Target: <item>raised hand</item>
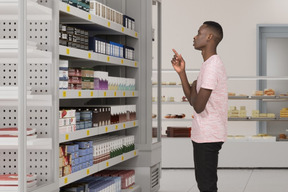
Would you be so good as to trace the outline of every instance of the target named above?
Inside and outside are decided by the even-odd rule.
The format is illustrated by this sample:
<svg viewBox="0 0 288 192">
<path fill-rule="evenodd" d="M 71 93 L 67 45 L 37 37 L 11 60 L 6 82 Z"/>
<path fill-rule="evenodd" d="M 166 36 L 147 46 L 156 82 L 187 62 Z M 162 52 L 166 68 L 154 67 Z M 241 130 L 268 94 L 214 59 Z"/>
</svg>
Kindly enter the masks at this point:
<svg viewBox="0 0 288 192">
<path fill-rule="evenodd" d="M 174 52 L 174 56 L 171 61 L 172 64 L 176 72 L 179 74 L 185 71 L 185 62 L 181 54 L 179 55 L 177 51 L 174 49 L 171 50 Z"/>
</svg>

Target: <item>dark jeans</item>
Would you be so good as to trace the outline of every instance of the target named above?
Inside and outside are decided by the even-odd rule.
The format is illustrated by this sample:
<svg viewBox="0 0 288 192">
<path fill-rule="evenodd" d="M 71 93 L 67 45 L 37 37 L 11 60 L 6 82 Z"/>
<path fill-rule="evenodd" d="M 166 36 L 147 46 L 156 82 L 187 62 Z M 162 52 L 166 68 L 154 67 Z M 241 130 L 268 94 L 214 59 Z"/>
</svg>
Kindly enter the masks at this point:
<svg viewBox="0 0 288 192">
<path fill-rule="evenodd" d="M 217 187 L 217 183 L 218 179 L 217 174 L 218 160 L 218 156 L 219 152 L 222 147 L 223 142 L 207 143 L 197 143 L 193 141 L 192 140 L 193 146 L 193 148 L 195 172 L 196 179 L 200 192 L 217 192 L 218 188 Z"/>
</svg>

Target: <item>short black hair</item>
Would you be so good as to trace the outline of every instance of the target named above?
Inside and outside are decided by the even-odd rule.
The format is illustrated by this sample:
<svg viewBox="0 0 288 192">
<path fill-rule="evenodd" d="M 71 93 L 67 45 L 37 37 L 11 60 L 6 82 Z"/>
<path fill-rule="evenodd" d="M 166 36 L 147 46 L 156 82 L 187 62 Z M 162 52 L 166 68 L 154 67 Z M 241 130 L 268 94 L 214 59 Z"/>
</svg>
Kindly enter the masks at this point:
<svg viewBox="0 0 288 192">
<path fill-rule="evenodd" d="M 215 34 L 215 39 L 218 45 L 219 42 L 220 44 L 220 42 L 223 38 L 223 31 L 222 26 L 218 23 L 214 21 L 205 21 L 203 24 L 207 25 L 210 29 L 212 29 Z"/>
</svg>

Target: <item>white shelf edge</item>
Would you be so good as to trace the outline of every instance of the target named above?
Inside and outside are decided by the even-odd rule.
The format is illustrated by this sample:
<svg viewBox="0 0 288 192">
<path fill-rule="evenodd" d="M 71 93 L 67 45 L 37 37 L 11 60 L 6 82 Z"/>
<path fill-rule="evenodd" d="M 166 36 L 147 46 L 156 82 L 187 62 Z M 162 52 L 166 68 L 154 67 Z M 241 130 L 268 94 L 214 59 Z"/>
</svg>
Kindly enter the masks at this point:
<svg viewBox="0 0 288 192">
<path fill-rule="evenodd" d="M 59 134 L 59 144 L 67 142 L 84 138 L 109 133 L 122 130 L 131 128 L 139 126 L 138 125 L 138 120 L 134 120 L 136 121 L 131 121 L 122 123 L 104 126 L 92 128 L 88 129 L 78 130 L 77 131 L 63 134 Z"/>
<path fill-rule="evenodd" d="M 107 160 L 99 163 L 87 168 L 68 175 L 63 177 L 59 178 L 59 187 L 62 187 L 69 184 L 88 176 L 110 167 L 114 165 L 118 164 L 138 156 L 139 150 L 138 151 L 137 149 L 132 151 Z"/>
<path fill-rule="evenodd" d="M 121 192 L 140 192 L 141 190 L 140 186 L 136 184 L 134 184 L 134 185 L 126 189 L 122 189 Z"/>
<path fill-rule="evenodd" d="M 52 20 L 52 9 L 41 5 L 36 2 L 30 1 L 28 0 L 27 3 L 27 20 L 48 20 Z M 18 12 L 17 14 L 18 8 L 18 2 L 12 2 L 6 1 L 8 2 L 0 2 L 1 6 L 0 5 L 1 18 L 0 20 L 18 20 Z"/>
<path fill-rule="evenodd" d="M 29 140 L 27 142 L 27 149 L 30 150 L 52 150 L 52 138 L 35 138 L 37 139 Z M 11 143 L 13 144 L 0 144 L 0 149 L 18 149 L 18 141 L 16 142 Z"/>
<path fill-rule="evenodd" d="M 75 48 L 63 46 L 61 44 L 59 47 L 59 54 L 63 56 L 72 57 L 89 61 L 96 61 L 104 63 L 108 65 L 114 65 L 125 66 L 129 67 L 138 68 L 139 63 L 137 62 L 139 61 L 134 61 L 126 59 L 97 53 L 90 51 L 83 50 Z"/>
<path fill-rule="evenodd" d="M 177 121 L 180 122 L 178 121 L 182 122 L 180 121 L 185 122 L 191 122 L 194 120 L 192 118 L 188 118 L 190 119 L 186 118 L 181 119 L 179 118 L 180 119 L 174 118 L 164 119 L 164 118 L 160 121 L 165 122 L 173 121 Z M 152 119 L 152 121 L 156 121 L 159 119 L 154 119 L 156 118 Z"/>
<path fill-rule="evenodd" d="M 139 33 L 130 29 L 127 28 L 119 24 L 103 18 L 87 12 L 72 6 L 60 1 L 59 4 L 59 8 L 60 12 L 62 12 L 76 17 L 82 20 L 86 23 L 93 24 L 106 28 L 108 30 L 114 31 L 120 34 L 125 35 L 138 39 L 139 37 Z M 71 20 L 73 21 L 68 22 L 68 21 L 62 23 L 66 24 L 70 24 L 68 23 L 75 24 L 75 21 Z M 80 23 L 78 22 L 76 21 L 76 23 Z"/>
<path fill-rule="evenodd" d="M 133 97 L 138 97 L 138 91 L 132 91 L 106 90 L 59 90 L 59 99 L 74 99 L 93 98 L 121 98 L 126 97 L 124 98 Z"/>
<path fill-rule="evenodd" d="M 161 102 L 162 105 L 168 104 L 169 105 L 182 105 L 187 104 L 185 105 L 190 105 L 189 102 Z M 152 104 L 159 104 L 156 102 L 152 102 Z"/>
</svg>

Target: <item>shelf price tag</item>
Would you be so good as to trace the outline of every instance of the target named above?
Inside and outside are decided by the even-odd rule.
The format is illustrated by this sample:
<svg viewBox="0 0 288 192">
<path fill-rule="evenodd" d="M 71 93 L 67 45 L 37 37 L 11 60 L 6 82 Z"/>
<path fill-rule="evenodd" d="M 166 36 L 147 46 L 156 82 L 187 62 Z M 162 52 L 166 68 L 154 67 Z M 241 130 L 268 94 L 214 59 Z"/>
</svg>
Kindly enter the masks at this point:
<svg viewBox="0 0 288 192">
<path fill-rule="evenodd" d="M 135 33 L 135 37 L 138 37 L 138 33 L 136 31 Z"/>
<path fill-rule="evenodd" d="M 134 152 L 134 156 L 138 155 L 137 154 L 136 149 Z"/>
<path fill-rule="evenodd" d="M 65 91 L 62 92 L 64 99 L 67 95 L 67 92 Z"/>
<path fill-rule="evenodd" d="M 70 53 L 70 49 L 68 47 L 66 50 L 66 54 L 69 55 Z"/>
<path fill-rule="evenodd" d="M 131 187 L 128 188 L 130 189 L 134 189 L 132 185 Z"/>
<path fill-rule="evenodd" d="M 90 173 L 90 169 L 87 169 L 86 172 L 88 176 Z"/>
<path fill-rule="evenodd" d="M 88 14 L 88 20 L 91 20 L 91 14 Z"/>
<path fill-rule="evenodd" d="M 88 58 L 91 59 L 91 53 L 88 53 Z"/>
<path fill-rule="evenodd" d="M 70 12 L 70 7 L 71 6 L 67 5 L 67 12 Z"/>
<path fill-rule="evenodd" d="M 106 165 L 108 168 L 109 166 L 109 162 L 107 160 Z"/>
<path fill-rule="evenodd" d="M 123 125 L 123 128 L 127 127 L 126 126 L 125 122 Z"/>
<path fill-rule="evenodd" d="M 82 92 L 80 91 L 78 91 L 78 96 L 81 97 L 82 96 Z"/>
<path fill-rule="evenodd" d="M 124 90 L 123 94 L 124 98 L 126 96 L 126 92 Z"/>
<path fill-rule="evenodd" d="M 117 96 L 117 92 L 115 90 L 114 94 L 115 98 Z"/>
<path fill-rule="evenodd" d="M 134 126 L 136 126 L 136 122 L 134 120 L 133 125 Z"/>
<path fill-rule="evenodd" d="M 110 62 L 110 58 L 111 57 L 107 56 L 107 62 Z"/>
<path fill-rule="evenodd" d="M 94 96 L 94 92 L 92 90 L 90 93 L 91 98 L 92 97 Z"/>
<path fill-rule="evenodd" d="M 132 92 L 132 96 L 135 96 L 135 92 Z"/>
<path fill-rule="evenodd" d="M 87 136 L 90 136 L 90 130 L 87 130 Z"/>
<path fill-rule="evenodd" d="M 124 156 L 122 156 L 121 158 L 122 162 L 124 160 Z"/>
<path fill-rule="evenodd" d="M 115 130 L 118 130 L 118 125 L 115 125 Z"/>
<path fill-rule="evenodd" d="M 66 134 L 65 136 L 65 140 L 69 140 L 69 134 Z"/>
<path fill-rule="evenodd" d="M 123 33 L 125 29 L 123 28 L 125 27 L 122 27 L 122 31 Z"/>
<path fill-rule="evenodd" d="M 105 127 L 105 132 L 108 132 L 108 127 Z"/>
<path fill-rule="evenodd" d="M 111 24 L 108 20 L 107 26 L 108 24 L 108 27 L 111 27 Z"/>
<path fill-rule="evenodd" d="M 108 96 L 107 95 L 107 92 L 105 90 L 104 92 L 104 97 Z"/>
<path fill-rule="evenodd" d="M 137 62 L 134 63 L 135 67 L 137 67 Z"/>
<path fill-rule="evenodd" d="M 64 179 L 64 184 L 67 184 L 68 182 L 68 178 L 66 176 Z"/>
<path fill-rule="evenodd" d="M 121 60 L 121 64 L 124 64 L 124 60 L 122 58 Z"/>
</svg>

